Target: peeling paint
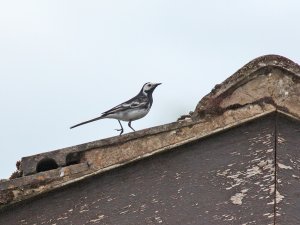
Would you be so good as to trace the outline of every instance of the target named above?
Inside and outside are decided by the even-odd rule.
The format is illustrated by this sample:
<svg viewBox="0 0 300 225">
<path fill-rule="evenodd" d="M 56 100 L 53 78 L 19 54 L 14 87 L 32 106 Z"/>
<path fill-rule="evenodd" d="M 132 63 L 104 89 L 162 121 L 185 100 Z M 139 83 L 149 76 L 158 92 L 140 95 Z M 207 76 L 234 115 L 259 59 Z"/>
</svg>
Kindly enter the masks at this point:
<svg viewBox="0 0 300 225">
<path fill-rule="evenodd" d="M 294 169 L 290 166 L 287 166 L 281 163 L 279 163 L 277 164 L 279 168 L 284 169 Z"/>
<path fill-rule="evenodd" d="M 258 166 L 253 166 L 252 168 L 248 169 L 247 168 L 246 177 L 249 178 L 256 175 L 261 174 L 262 174 L 262 172 Z"/>
<path fill-rule="evenodd" d="M 234 183 L 235 184 L 230 185 L 232 186 L 226 188 L 226 190 L 229 190 L 233 188 L 234 187 L 238 186 L 244 182 L 245 181 L 241 178 L 238 178 L 244 174 L 240 171 L 237 172 L 235 174 L 227 176 L 227 178 L 229 178 L 233 179 Z"/>
<path fill-rule="evenodd" d="M 94 223 L 98 222 L 104 219 L 104 215 L 99 215 L 97 219 L 88 220 L 90 221 L 88 222 Z"/>
<path fill-rule="evenodd" d="M 272 195 L 273 195 L 273 194 L 275 190 L 275 184 L 273 184 L 269 186 L 269 194 Z"/>
<path fill-rule="evenodd" d="M 276 202 L 277 204 L 281 202 L 284 198 L 284 196 L 280 194 L 278 190 L 276 190 Z"/>
<path fill-rule="evenodd" d="M 277 140 L 279 144 L 281 144 L 285 142 L 286 141 L 283 137 L 279 136 Z"/>
<path fill-rule="evenodd" d="M 231 163 L 233 164 L 228 164 L 227 167 L 231 167 L 235 165 L 237 163 Z"/>
<path fill-rule="evenodd" d="M 267 205 L 274 205 L 274 200 L 272 200 L 272 201 L 267 203 Z"/>
<path fill-rule="evenodd" d="M 231 196 L 230 200 L 231 200 L 233 204 L 237 205 L 241 205 L 242 203 L 243 198 L 245 197 L 247 192 L 248 192 L 248 189 L 245 189 L 240 192 L 242 193 L 237 193 L 233 196 Z"/>
<path fill-rule="evenodd" d="M 163 222 L 162 218 L 158 216 L 155 216 L 155 218 L 156 222 L 161 223 Z"/>
<path fill-rule="evenodd" d="M 222 176 L 226 176 L 230 170 L 231 169 L 227 169 L 222 172 L 218 172 L 217 175 Z"/>
<path fill-rule="evenodd" d="M 65 217 L 61 217 L 57 218 L 57 221 L 61 220 L 65 220 L 69 218 L 66 216 Z"/>
</svg>

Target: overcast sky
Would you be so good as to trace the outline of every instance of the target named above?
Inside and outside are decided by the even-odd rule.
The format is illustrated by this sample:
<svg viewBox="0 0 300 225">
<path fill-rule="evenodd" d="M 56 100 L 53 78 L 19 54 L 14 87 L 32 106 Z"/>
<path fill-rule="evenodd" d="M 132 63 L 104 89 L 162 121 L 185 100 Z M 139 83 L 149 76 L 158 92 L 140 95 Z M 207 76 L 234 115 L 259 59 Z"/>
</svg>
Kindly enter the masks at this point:
<svg viewBox="0 0 300 225">
<path fill-rule="evenodd" d="M 185 114 L 194 109 L 198 101 L 213 88 L 215 84 L 220 83 L 249 61 L 259 56 L 267 54 L 279 54 L 287 57 L 296 62 L 300 62 L 300 46 L 299 15 L 300 0 L 228 0 L 224 1 L 218 0 L 205 1 L 197 0 L 112 0 L 108 1 L 100 0 L 79 1 L 73 0 L 46 0 L 4 1 L 0 1 L 0 91 L 1 113 L 0 149 L 2 154 L 0 160 L 0 178 L 7 178 L 15 169 L 15 162 L 22 157 L 113 136 L 118 134 L 114 129 L 119 127 L 117 120 L 103 120 L 70 130 L 69 126 L 97 116 L 102 112 L 136 95 L 145 82 L 163 82 L 154 93 L 154 104 L 148 116 L 131 124 L 138 130 L 175 121 L 180 115 Z M 126 132 L 131 131 L 125 126 Z"/>
</svg>

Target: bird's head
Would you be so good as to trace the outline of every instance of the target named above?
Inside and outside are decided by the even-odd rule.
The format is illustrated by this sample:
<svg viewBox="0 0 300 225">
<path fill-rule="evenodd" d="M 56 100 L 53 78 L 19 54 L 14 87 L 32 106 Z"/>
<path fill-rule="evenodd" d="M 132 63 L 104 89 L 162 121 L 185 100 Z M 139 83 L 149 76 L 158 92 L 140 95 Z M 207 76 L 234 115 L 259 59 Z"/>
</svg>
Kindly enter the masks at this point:
<svg viewBox="0 0 300 225">
<path fill-rule="evenodd" d="M 162 83 L 154 83 L 148 82 L 144 84 L 142 90 L 141 90 L 145 95 L 152 94 L 156 87 L 160 85 Z"/>
</svg>

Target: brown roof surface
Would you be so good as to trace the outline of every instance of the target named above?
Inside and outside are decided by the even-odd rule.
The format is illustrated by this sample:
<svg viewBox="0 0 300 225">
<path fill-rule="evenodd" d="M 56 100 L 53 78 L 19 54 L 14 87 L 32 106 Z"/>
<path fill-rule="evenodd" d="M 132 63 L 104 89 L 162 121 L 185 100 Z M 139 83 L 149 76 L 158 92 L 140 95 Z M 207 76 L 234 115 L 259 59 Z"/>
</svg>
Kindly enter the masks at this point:
<svg viewBox="0 0 300 225">
<path fill-rule="evenodd" d="M 119 136 L 83 144 L 58 150 L 22 158 L 20 166 L 20 173 L 22 177 L 0 182 L 0 207 L 8 205 L 34 196 L 97 174 L 163 151 L 169 150 L 187 143 L 235 126 L 258 117 L 277 111 L 295 118 L 300 119 L 300 66 L 286 58 L 275 55 L 267 55 L 255 59 L 243 67 L 221 84 L 217 85 L 212 91 L 201 100 L 192 114 L 184 119 L 173 123 L 155 127 Z"/>
</svg>

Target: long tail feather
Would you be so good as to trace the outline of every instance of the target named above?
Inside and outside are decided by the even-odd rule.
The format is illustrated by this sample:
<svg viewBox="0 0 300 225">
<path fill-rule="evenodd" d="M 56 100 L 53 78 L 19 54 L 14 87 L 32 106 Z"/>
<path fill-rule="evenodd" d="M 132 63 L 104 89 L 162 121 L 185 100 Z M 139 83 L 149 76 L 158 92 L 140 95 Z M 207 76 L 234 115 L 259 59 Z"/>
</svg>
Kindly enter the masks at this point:
<svg viewBox="0 0 300 225">
<path fill-rule="evenodd" d="M 103 115 L 101 116 L 96 118 L 86 121 L 83 122 L 75 125 L 69 128 L 72 129 L 79 126 L 92 122 L 102 119 L 103 119 Z"/>
</svg>

